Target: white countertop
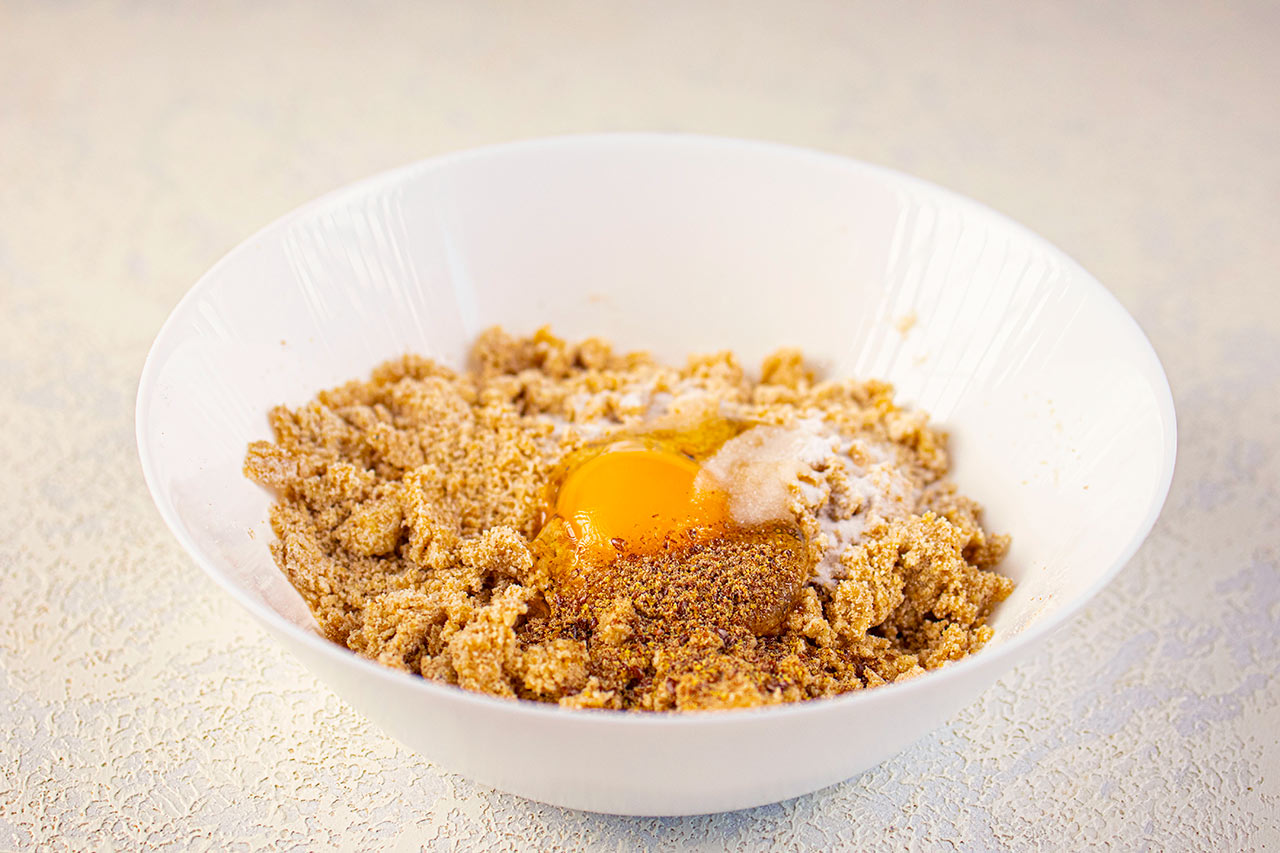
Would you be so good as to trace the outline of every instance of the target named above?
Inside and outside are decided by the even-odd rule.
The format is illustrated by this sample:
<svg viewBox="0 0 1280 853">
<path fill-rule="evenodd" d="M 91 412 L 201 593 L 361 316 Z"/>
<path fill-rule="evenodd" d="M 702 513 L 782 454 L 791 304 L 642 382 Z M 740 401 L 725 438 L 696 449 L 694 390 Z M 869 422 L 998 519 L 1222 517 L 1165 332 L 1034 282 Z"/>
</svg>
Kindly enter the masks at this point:
<svg viewBox="0 0 1280 853">
<path fill-rule="evenodd" d="M 1280 145 L 1280 7 L 1268 3 L 1208 4 L 571 3 L 371 4 L 151 4 L 118 2 L 0 5 L 0 761 L 0 848 L 373 849 L 675 848 L 1062 849 L 1239 849 L 1280 847 Z M 359 719 L 276 645 L 193 565 L 164 528 L 143 487 L 133 441 L 132 401 L 144 354 L 167 313 L 204 268 L 262 224 L 319 193 L 378 170 L 475 144 L 565 132 L 616 129 L 682 130 L 771 139 L 835 151 L 915 173 L 991 204 L 1060 244 L 1109 286 L 1148 332 L 1172 380 L 1182 433 L 1178 469 L 1164 515 L 1140 554 L 1078 620 L 946 726 L 864 776 L 797 800 L 745 812 L 686 819 L 619 818 L 564 811 L 487 789 L 436 770 Z"/>
</svg>

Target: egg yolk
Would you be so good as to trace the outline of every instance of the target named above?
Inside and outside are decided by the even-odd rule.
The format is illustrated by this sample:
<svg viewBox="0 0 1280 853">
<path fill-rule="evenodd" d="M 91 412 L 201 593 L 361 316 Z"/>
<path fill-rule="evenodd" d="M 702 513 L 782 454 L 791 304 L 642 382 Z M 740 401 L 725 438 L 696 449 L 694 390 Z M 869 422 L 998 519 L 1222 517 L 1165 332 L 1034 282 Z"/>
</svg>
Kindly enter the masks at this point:
<svg viewBox="0 0 1280 853">
<path fill-rule="evenodd" d="M 694 538 L 717 535 L 729 525 L 728 496 L 705 477 L 699 478 L 702 469 L 697 462 L 679 453 L 624 442 L 597 455 L 572 470 L 561 484 L 555 505 L 556 515 L 566 521 L 579 550 L 588 549 L 605 558 L 618 553 L 640 554 L 658 551 L 671 537 L 684 535 Z"/>
</svg>

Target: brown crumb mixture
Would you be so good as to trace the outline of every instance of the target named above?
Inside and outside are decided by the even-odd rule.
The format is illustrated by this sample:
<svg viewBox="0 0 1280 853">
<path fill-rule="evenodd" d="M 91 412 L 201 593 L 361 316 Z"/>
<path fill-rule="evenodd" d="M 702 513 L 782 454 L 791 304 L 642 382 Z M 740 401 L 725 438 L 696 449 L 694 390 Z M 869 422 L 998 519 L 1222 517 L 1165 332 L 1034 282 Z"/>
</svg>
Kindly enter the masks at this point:
<svg viewBox="0 0 1280 853">
<path fill-rule="evenodd" d="M 294 410 L 278 406 L 269 414 L 276 441 L 250 444 L 244 473 L 278 496 L 271 513 L 274 559 L 309 605 L 326 637 L 382 664 L 473 690 L 579 708 L 695 710 L 747 707 L 828 696 L 909 678 L 976 651 L 992 636 L 986 617 L 1014 586 L 992 570 L 1007 549 L 1007 537 L 988 535 L 979 524 L 979 507 L 946 482 L 945 436 L 928 425 L 924 414 L 897 408 L 884 382 L 817 381 L 797 352 L 785 349 L 765 360 L 760 381 L 751 380 L 730 352 L 691 358 L 682 369 L 663 366 L 642 353 L 616 353 L 601 339 L 566 344 L 545 330 L 525 339 L 492 329 L 477 339 L 469 371 L 461 374 L 424 358 L 409 355 L 379 366 L 369 381 L 347 383 Z M 850 458 L 876 451 L 891 462 L 905 507 L 875 515 L 846 467 L 821 463 L 794 492 L 792 526 L 758 527 L 745 536 L 649 555 L 628 555 L 587 584 L 573 584 L 556 549 L 537 536 L 546 522 L 547 490 L 564 458 L 612 435 L 653 422 L 654 410 L 707 409 L 707 400 L 752 422 L 787 427 L 808 419 L 856 442 Z M 836 547 L 825 532 L 846 519 L 868 518 L 857 539 Z"/>
</svg>

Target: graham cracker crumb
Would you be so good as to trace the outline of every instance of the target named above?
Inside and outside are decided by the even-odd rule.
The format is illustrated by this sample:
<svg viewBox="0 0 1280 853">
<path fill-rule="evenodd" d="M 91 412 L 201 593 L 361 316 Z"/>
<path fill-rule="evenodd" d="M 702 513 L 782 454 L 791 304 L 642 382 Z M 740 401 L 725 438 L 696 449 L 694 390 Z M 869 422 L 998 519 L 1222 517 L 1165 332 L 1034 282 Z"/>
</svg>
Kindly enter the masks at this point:
<svg viewBox="0 0 1280 853">
<path fill-rule="evenodd" d="M 731 352 L 694 356 L 681 369 L 660 364 L 644 353 L 618 353 L 608 341 L 565 342 L 544 329 L 526 338 L 492 329 L 479 336 L 463 373 L 414 355 L 380 365 L 369 380 L 348 382 L 295 409 L 277 407 L 268 415 L 275 438 L 249 445 L 244 473 L 274 493 L 272 554 L 330 639 L 387 666 L 496 696 L 557 703 L 564 707 L 664 711 L 751 707 L 828 696 L 911 678 L 980 649 L 991 637 L 988 614 L 1012 589 L 1012 581 L 993 572 L 1009 542 L 983 530 L 979 507 L 943 478 L 949 465 L 945 436 L 920 412 L 898 408 L 884 382 L 818 378 L 797 349 L 779 350 L 764 361 L 760 381 L 752 380 Z M 612 436 L 681 420 L 714 418 L 728 408 L 747 423 L 789 428 L 816 423 L 843 442 L 843 462 L 821 461 L 796 480 L 786 523 L 649 554 L 623 554 L 604 571 L 584 575 L 552 535 L 547 498 L 567 460 Z M 713 430 L 702 435 L 708 447 L 729 437 Z M 867 491 L 869 481 L 889 484 L 879 498 Z"/>
</svg>

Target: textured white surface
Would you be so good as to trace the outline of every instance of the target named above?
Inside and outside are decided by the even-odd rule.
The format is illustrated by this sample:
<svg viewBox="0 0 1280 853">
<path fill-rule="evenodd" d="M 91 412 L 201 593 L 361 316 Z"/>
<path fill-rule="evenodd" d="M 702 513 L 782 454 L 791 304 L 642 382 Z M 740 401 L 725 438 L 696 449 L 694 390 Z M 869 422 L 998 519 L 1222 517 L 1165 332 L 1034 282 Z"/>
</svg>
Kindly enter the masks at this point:
<svg viewBox="0 0 1280 853">
<path fill-rule="evenodd" d="M 0 5 L 0 456 L 0 847 L 128 848 L 167 843 L 195 849 L 596 847 L 1028 849 L 1107 844 L 1124 849 L 1263 849 L 1280 845 L 1280 403 L 1276 396 L 1279 363 L 1280 117 L 1270 85 L 1280 76 L 1280 18 L 1273 6 L 966 4 L 914 9 L 836 4 L 563 5 L 520 12 L 503 4 L 432 8 L 392 5 L 355 15 L 336 7 L 235 4 L 202 11 L 125 4 Z M 143 489 L 132 444 L 132 397 L 143 354 L 168 310 L 204 267 L 257 226 L 315 194 L 381 168 L 473 144 L 565 131 L 631 128 L 676 129 L 768 138 L 825 148 L 916 173 L 992 204 L 1054 240 L 1104 281 L 1147 329 L 1169 372 L 1180 415 L 1181 460 L 1166 512 L 1143 551 L 1077 622 L 943 729 L 861 778 L 785 804 L 721 816 L 663 820 L 602 817 L 538 806 L 439 773 L 350 714 L 201 575 L 163 529 Z"/>
</svg>

